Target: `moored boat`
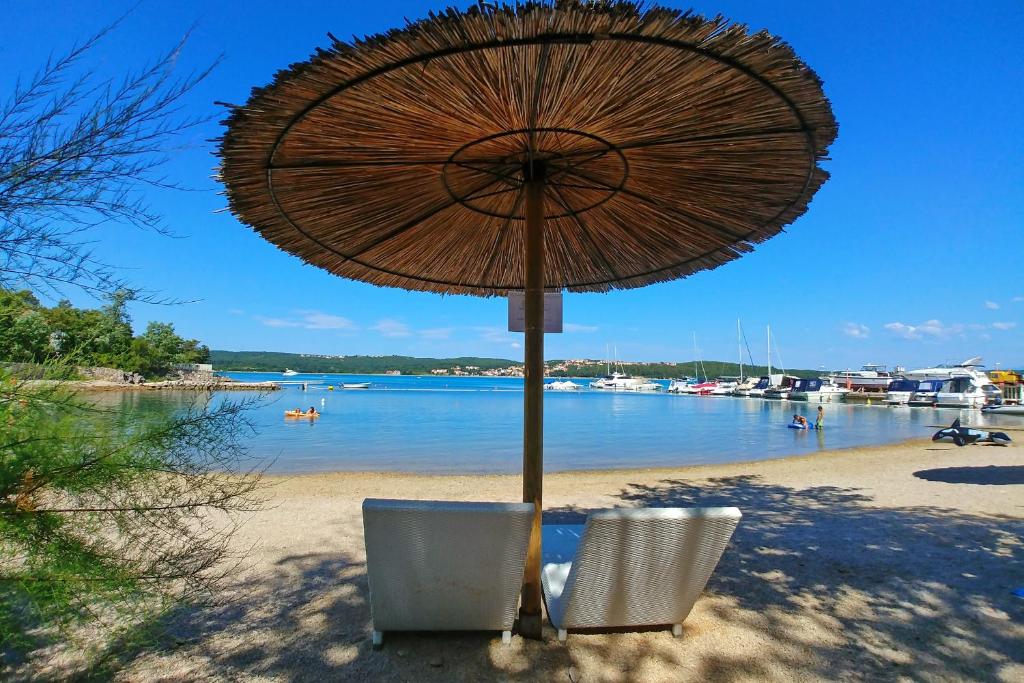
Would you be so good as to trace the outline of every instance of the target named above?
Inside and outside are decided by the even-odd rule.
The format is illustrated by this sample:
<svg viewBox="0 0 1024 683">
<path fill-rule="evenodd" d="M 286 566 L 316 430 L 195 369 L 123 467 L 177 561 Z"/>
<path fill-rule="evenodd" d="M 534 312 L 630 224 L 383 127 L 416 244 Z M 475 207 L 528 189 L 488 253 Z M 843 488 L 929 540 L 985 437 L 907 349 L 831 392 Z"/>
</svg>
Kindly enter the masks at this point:
<svg viewBox="0 0 1024 683">
<path fill-rule="evenodd" d="M 866 364 L 859 370 L 846 370 L 834 372 L 827 377 L 833 384 L 855 391 L 867 391 L 882 392 L 886 391 L 890 381 L 895 378 L 894 373 L 888 372 L 885 365 Z"/>
<path fill-rule="evenodd" d="M 545 390 L 566 392 L 577 391 L 581 389 L 581 385 L 575 383 L 569 380 L 563 380 L 559 381 L 557 380 L 544 385 Z"/>
<path fill-rule="evenodd" d="M 905 405 L 909 404 L 912 397 L 918 390 L 921 384 L 921 380 L 911 379 L 894 379 L 889 384 L 884 402 L 889 405 Z"/>
<path fill-rule="evenodd" d="M 299 374 L 301 374 L 296 371 L 287 368 L 281 373 L 282 375 L 283 376 L 294 376 Z"/>
<path fill-rule="evenodd" d="M 789 395 L 789 399 L 795 401 L 803 401 L 821 403 L 832 403 L 841 402 L 848 390 L 820 378 L 804 378 L 795 380 Z"/>
<path fill-rule="evenodd" d="M 937 393 L 942 385 L 942 380 L 932 379 L 934 380 L 920 380 L 917 388 L 911 395 L 908 401 L 908 406 L 921 407 L 931 407 L 935 405 Z"/>
<path fill-rule="evenodd" d="M 342 386 L 343 389 L 369 389 L 372 383 L 368 382 L 359 382 L 357 383 L 343 383 Z"/>
</svg>

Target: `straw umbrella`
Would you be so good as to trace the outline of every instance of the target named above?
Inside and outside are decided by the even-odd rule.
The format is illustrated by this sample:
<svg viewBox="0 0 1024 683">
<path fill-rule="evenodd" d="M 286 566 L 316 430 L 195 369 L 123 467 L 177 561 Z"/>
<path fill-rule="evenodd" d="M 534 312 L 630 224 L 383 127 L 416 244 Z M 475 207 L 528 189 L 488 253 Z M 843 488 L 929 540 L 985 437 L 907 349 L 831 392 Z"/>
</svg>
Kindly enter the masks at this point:
<svg viewBox="0 0 1024 683">
<path fill-rule="evenodd" d="M 520 631 L 530 636 L 540 633 L 540 522 L 542 463 L 543 291 L 603 292 L 671 280 L 716 267 L 740 256 L 802 214 L 827 175 L 819 166 L 838 130 L 817 76 L 779 38 L 716 18 L 629 3 L 567 1 L 445 11 L 384 34 L 333 45 L 277 74 L 270 85 L 254 90 L 247 105 L 232 108 L 221 143 L 222 177 L 233 213 L 278 247 L 332 273 L 378 285 L 450 294 L 493 296 L 523 290 L 526 302 L 523 497 L 538 507 L 524 581 Z"/>
</svg>

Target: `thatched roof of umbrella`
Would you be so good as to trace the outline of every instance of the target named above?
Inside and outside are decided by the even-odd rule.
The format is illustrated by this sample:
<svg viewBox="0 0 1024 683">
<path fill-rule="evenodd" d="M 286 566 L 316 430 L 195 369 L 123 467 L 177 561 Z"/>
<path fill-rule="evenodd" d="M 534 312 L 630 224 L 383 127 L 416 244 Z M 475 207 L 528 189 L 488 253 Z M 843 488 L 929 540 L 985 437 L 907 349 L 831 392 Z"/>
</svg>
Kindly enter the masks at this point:
<svg viewBox="0 0 1024 683">
<path fill-rule="evenodd" d="M 232 212 L 277 246 L 333 273 L 379 285 L 447 293 L 490 295 L 524 288 L 523 163 L 538 159 L 547 165 L 544 287 L 586 292 L 637 287 L 717 267 L 777 233 L 801 214 L 828 175 L 819 166 L 838 130 L 818 77 L 779 38 L 723 20 L 628 3 L 557 3 L 449 10 L 394 31 L 345 44 L 340 41 L 282 72 L 229 116 L 221 147 L 222 176 Z"/>
</svg>

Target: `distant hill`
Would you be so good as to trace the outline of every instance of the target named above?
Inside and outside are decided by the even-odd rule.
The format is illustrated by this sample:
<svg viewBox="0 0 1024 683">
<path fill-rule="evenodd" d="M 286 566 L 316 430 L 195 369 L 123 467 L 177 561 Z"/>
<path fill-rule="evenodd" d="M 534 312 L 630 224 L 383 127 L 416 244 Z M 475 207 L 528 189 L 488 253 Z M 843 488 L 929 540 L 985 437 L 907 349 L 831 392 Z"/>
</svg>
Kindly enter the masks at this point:
<svg viewBox="0 0 1024 683">
<path fill-rule="evenodd" d="M 522 367 L 522 362 L 508 359 L 473 357 L 443 358 L 421 358 L 405 356 L 368 356 L 364 355 L 334 356 L 257 351 L 234 351 L 212 350 L 210 354 L 210 361 L 218 371 L 256 371 L 281 372 L 286 368 L 305 373 L 381 374 L 390 371 L 398 371 L 404 374 L 430 374 L 435 370 L 453 371 L 457 368 L 474 373 Z M 623 363 L 615 369 L 637 376 L 657 378 L 672 378 L 695 374 L 693 360 L 679 363 Z M 577 361 L 549 360 L 547 376 L 565 376 L 594 377 L 605 375 L 606 369 L 605 361 L 595 360 Z M 736 363 L 704 360 L 703 367 L 708 377 L 734 376 L 739 373 Z M 802 377 L 814 377 L 821 373 L 815 370 L 787 370 L 788 373 Z M 744 366 L 744 375 L 762 375 L 767 373 L 767 368 Z"/>
<path fill-rule="evenodd" d="M 523 365 L 522 363 L 506 359 L 467 357 L 439 359 L 402 356 L 367 356 L 363 355 L 341 356 L 331 356 L 258 351 L 234 351 L 212 350 L 210 354 L 210 361 L 218 371 L 257 371 L 280 372 L 286 368 L 305 373 L 383 374 L 388 371 L 399 371 L 403 374 L 430 374 L 433 369 L 449 370 L 459 367 L 464 369 L 469 366 L 483 370 L 493 370 Z"/>
</svg>

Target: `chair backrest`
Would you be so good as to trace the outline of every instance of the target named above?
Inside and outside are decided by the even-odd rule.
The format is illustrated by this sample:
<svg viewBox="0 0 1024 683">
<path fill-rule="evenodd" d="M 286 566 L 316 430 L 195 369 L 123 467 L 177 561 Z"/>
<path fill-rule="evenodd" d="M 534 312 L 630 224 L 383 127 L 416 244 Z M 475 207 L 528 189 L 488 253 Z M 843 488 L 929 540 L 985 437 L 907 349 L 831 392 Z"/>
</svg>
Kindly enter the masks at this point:
<svg viewBox="0 0 1024 683">
<path fill-rule="evenodd" d="M 606 510 L 590 514 L 567 580 L 563 598 L 566 602 L 564 617 L 565 627 L 633 626 L 681 623 L 689 613 L 719 561 L 741 517 L 740 509 L 733 507 L 716 508 L 655 508 Z"/>
<path fill-rule="evenodd" d="M 534 508 L 533 503 L 489 503 L 368 499 L 362 502 L 371 610 L 374 630 L 511 630 L 513 623 L 522 579 Z"/>
</svg>

